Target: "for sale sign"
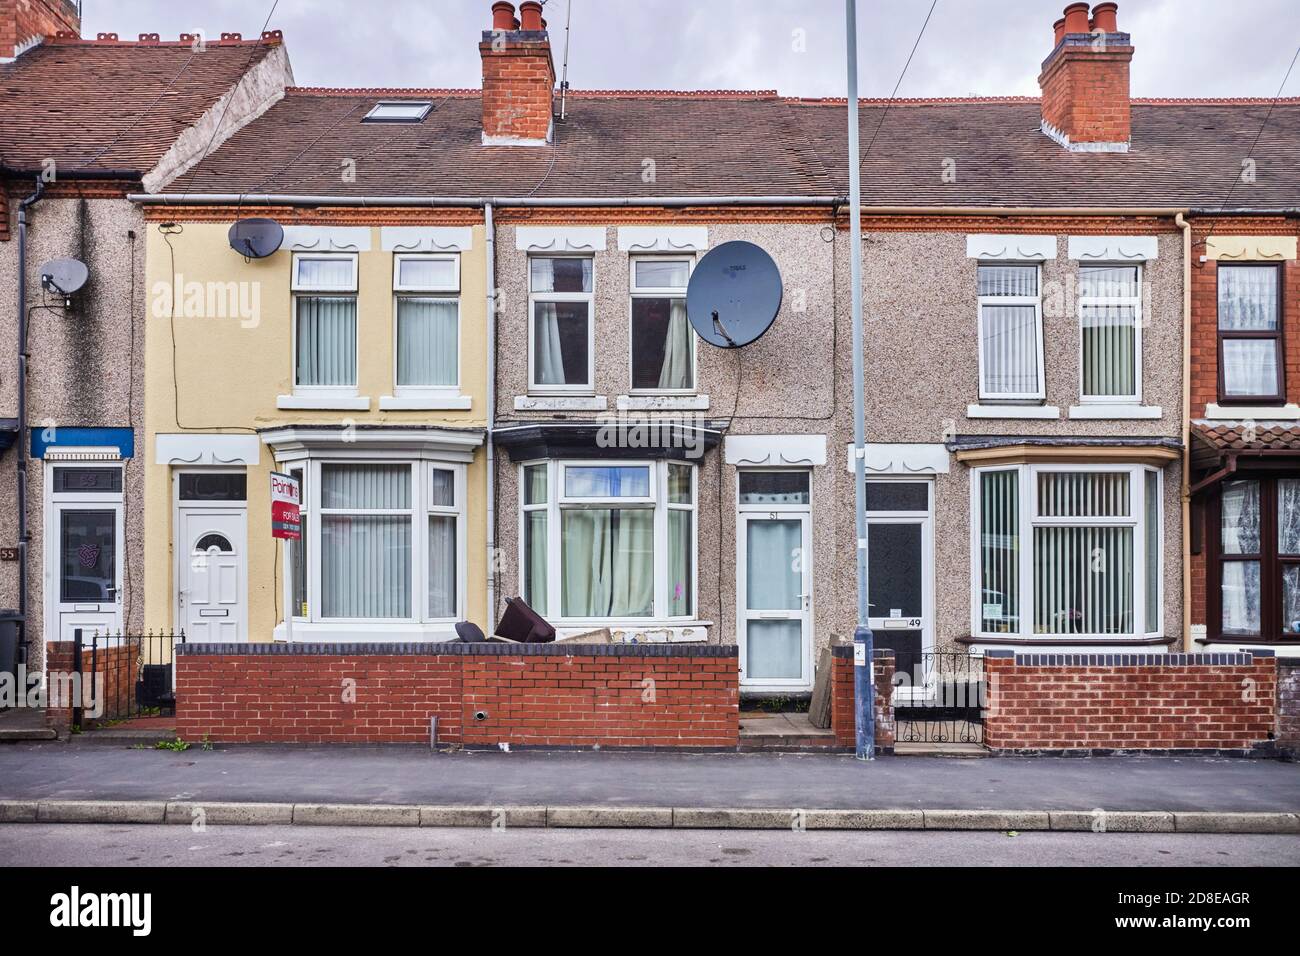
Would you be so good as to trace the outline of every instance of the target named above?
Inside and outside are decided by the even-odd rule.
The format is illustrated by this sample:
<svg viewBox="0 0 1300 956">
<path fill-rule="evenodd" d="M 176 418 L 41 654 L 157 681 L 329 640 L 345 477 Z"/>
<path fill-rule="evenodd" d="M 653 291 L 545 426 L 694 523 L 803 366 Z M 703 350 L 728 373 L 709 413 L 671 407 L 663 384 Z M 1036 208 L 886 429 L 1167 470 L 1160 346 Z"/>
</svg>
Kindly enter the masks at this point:
<svg viewBox="0 0 1300 956">
<path fill-rule="evenodd" d="M 271 501 L 272 537 L 296 540 L 301 538 L 300 525 L 300 481 L 293 476 L 281 473 L 272 472 L 270 476 L 271 484 Z"/>
</svg>

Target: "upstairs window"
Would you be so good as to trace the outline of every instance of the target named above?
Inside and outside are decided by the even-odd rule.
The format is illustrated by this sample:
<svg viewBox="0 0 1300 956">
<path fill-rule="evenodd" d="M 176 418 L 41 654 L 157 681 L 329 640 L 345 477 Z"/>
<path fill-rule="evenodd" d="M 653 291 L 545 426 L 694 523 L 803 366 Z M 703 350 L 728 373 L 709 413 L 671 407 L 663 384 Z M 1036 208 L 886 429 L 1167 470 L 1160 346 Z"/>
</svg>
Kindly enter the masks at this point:
<svg viewBox="0 0 1300 956">
<path fill-rule="evenodd" d="M 529 260 L 529 297 L 531 320 L 530 343 L 530 388 L 541 391 L 591 391 L 594 381 L 592 329 L 593 297 L 593 260 L 589 257 L 534 257 Z"/>
<path fill-rule="evenodd" d="M 1217 267 L 1220 400 L 1230 402 L 1283 402 L 1285 394 L 1282 365 L 1282 335 L 1280 318 L 1279 267 L 1271 264 L 1247 265 L 1221 265 Z"/>
<path fill-rule="evenodd" d="M 1123 265 L 1107 266 L 1083 266 L 1079 272 L 1080 322 L 1082 358 L 1082 398 L 1084 402 L 1139 402 L 1141 394 L 1140 267 Z"/>
<path fill-rule="evenodd" d="M 295 385 L 300 388 L 355 388 L 357 383 L 357 261 L 356 255 L 296 254 L 293 261 Z"/>
<path fill-rule="evenodd" d="M 400 393 L 433 389 L 453 389 L 459 386 L 458 354 L 459 348 L 459 259 L 455 256 L 395 255 L 394 260 L 394 289 L 396 300 L 396 369 L 395 384 Z"/>
<path fill-rule="evenodd" d="M 691 270 L 691 259 L 643 258 L 631 261 L 631 362 L 633 390 L 649 392 L 692 392 L 695 387 L 694 338 L 686 314 L 686 293 Z"/>
<path fill-rule="evenodd" d="M 1044 398 L 1040 283 L 1039 266 L 1014 264 L 983 264 L 978 267 L 980 400 L 1037 400 Z"/>
</svg>

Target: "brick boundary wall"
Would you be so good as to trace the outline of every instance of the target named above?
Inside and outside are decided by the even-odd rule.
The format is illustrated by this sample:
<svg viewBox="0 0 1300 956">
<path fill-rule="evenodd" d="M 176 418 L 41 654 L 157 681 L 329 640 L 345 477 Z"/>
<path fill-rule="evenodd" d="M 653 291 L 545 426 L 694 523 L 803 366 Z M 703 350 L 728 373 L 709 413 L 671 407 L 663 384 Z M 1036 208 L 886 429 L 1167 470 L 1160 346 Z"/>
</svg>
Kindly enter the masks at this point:
<svg viewBox="0 0 1300 956">
<path fill-rule="evenodd" d="M 832 646 L 832 726 L 838 746 L 856 749 L 855 679 L 852 644 Z M 877 753 L 889 754 L 894 752 L 896 730 L 892 698 L 895 664 L 894 651 L 887 649 L 878 649 L 874 652 L 873 675 L 875 687 L 875 745 Z"/>
<path fill-rule="evenodd" d="M 1279 753 L 1292 760 L 1300 760 L 1300 660 L 1292 659 L 1278 659 L 1277 697 L 1277 736 Z"/>
<path fill-rule="evenodd" d="M 89 723 L 95 720 L 90 714 L 95 694 L 103 693 L 101 714 L 105 720 L 128 711 L 135 692 L 139 647 L 134 644 L 121 644 L 116 646 L 100 647 L 94 655 L 86 645 L 82 648 L 81 671 L 83 675 L 102 674 L 102 685 L 94 688 L 83 686 L 83 719 Z M 46 703 L 45 723 L 61 737 L 65 737 L 71 732 L 75 701 L 60 680 L 50 675 L 66 675 L 75 672 L 75 641 L 59 641 L 45 644 L 45 671 L 49 698 Z"/>
<path fill-rule="evenodd" d="M 984 724 L 984 744 L 994 753 L 1080 753 L 1103 754 L 1129 751 L 1203 753 L 1242 755 L 1270 753 L 1277 725 L 1277 662 L 1271 651 L 1185 654 L 1017 654 L 1008 650 L 989 650 L 983 658 L 989 695 Z"/>
<path fill-rule="evenodd" d="M 177 731 L 184 739 L 234 743 L 430 743 L 430 717 L 437 717 L 437 745 L 483 747 L 735 748 L 739 739 L 738 650 L 733 646 L 618 645 L 393 644 L 187 644 L 177 648 Z"/>
</svg>

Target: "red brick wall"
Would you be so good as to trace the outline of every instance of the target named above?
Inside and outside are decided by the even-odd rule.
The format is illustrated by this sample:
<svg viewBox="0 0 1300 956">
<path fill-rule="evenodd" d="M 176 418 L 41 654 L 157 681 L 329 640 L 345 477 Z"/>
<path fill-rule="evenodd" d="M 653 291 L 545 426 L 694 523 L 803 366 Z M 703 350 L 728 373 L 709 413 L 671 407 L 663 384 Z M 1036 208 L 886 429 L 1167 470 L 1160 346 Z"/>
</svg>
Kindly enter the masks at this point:
<svg viewBox="0 0 1300 956">
<path fill-rule="evenodd" d="M 984 724 L 985 744 L 992 750 L 1010 751 L 1029 750 L 1248 750 L 1271 739 L 1276 727 L 1277 659 L 1257 654 L 1081 655 L 1018 655 L 995 651 L 986 653 L 984 663 L 988 688 L 988 706 Z"/>
<path fill-rule="evenodd" d="M 544 649 L 476 650 L 465 645 L 413 646 L 410 653 L 375 653 L 363 646 L 294 645 L 292 653 L 282 646 L 191 645 L 177 659 L 177 731 L 185 739 L 225 742 L 368 743 L 428 743 L 429 717 L 437 716 L 439 745 L 599 746 L 735 747 L 739 732 L 738 662 L 733 648 L 675 648 L 653 645 L 624 648 L 563 646 Z"/>
<path fill-rule="evenodd" d="M 1300 759 L 1300 661 L 1292 660 L 1278 661 L 1277 706 L 1277 737 L 1280 749 L 1294 759 Z"/>
<path fill-rule="evenodd" d="M 0 0 L 0 57 L 11 57 L 16 47 L 36 35 L 51 36 L 60 31 L 80 31 L 80 23 L 73 5 L 63 0 Z"/>
<path fill-rule="evenodd" d="M 853 649 L 851 645 L 835 647 L 832 652 L 832 726 L 838 746 L 856 748 L 856 718 Z M 873 676 L 875 687 L 875 743 L 877 752 L 892 753 L 895 742 L 895 726 L 892 696 L 895 663 L 892 650 L 876 650 L 873 668 Z"/>
<path fill-rule="evenodd" d="M 82 700 L 75 700 L 76 689 L 63 682 L 61 676 L 76 673 L 75 641 L 48 642 L 45 646 L 45 661 L 48 698 L 46 710 L 46 723 L 63 737 L 72 727 L 74 706 L 79 703 L 84 707 L 83 719 L 88 725 L 97 719 L 106 720 L 125 714 L 131 705 L 139 672 L 140 648 L 134 643 L 100 648 L 93 655 L 89 646 L 83 646 L 80 672 L 83 676 Z M 101 679 L 92 685 L 88 683 L 97 673 Z M 91 716 L 94 710 L 100 711 L 100 717 Z M 74 696 L 60 693 L 61 688 Z"/>
<path fill-rule="evenodd" d="M 1072 142 L 1123 143 L 1131 139 L 1129 65 L 1133 52 L 1133 47 L 1112 47 L 1100 52 L 1084 46 L 1061 48 L 1040 76 L 1042 117 L 1045 121 L 1065 133 Z"/>
<path fill-rule="evenodd" d="M 555 74 L 548 40 L 520 40 L 517 34 L 507 33 L 504 40 L 505 47 L 495 51 L 492 40 L 484 40 L 480 45 L 482 64 L 482 111 L 483 131 L 487 136 L 535 140 L 546 140 L 552 121 Z"/>
</svg>

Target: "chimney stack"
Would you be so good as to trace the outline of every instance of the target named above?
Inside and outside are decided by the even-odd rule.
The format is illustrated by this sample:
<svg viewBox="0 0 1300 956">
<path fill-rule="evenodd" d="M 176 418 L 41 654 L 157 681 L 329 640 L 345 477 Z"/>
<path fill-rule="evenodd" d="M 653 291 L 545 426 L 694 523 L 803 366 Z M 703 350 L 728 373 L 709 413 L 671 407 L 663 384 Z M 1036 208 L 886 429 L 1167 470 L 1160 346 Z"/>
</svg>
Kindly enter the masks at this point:
<svg viewBox="0 0 1300 956">
<path fill-rule="evenodd" d="M 1040 76 L 1042 131 L 1065 148 L 1074 151 L 1123 152 L 1128 150 L 1131 137 L 1129 67 L 1134 52 L 1129 35 L 1118 31 L 1116 11 L 1119 4 L 1111 2 L 1095 4 L 1089 16 L 1089 4 L 1080 2 L 1065 7 L 1063 19 L 1054 24 L 1054 48 L 1043 64 Z"/>
<path fill-rule="evenodd" d="M 11 60 L 42 37 L 52 36 L 61 31 L 69 31 L 80 35 L 80 21 L 77 5 L 69 0 L 0 0 L 0 62 Z"/>
<path fill-rule="evenodd" d="M 542 3 L 531 0 L 520 5 L 520 18 L 516 20 L 514 4 L 500 0 L 492 5 L 493 28 L 483 33 L 480 48 L 482 63 L 482 141 L 484 145 L 527 146 L 548 145 L 552 139 L 553 96 L 556 78 L 549 40 L 542 17 Z"/>
</svg>

